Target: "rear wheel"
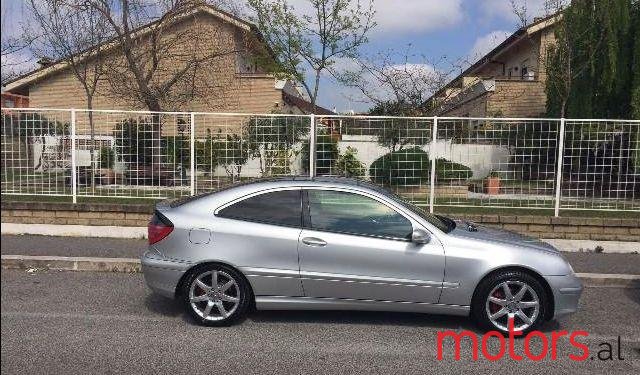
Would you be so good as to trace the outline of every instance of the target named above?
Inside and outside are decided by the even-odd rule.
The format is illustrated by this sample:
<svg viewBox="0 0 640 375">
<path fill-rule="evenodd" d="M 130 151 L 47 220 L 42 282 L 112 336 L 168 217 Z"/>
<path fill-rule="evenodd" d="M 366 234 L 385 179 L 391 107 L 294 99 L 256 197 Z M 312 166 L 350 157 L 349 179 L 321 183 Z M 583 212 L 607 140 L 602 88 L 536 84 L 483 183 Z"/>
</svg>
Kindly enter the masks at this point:
<svg viewBox="0 0 640 375">
<path fill-rule="evenodd" d="M 540 282 L 534 277 L 526 273 L 518 271 L 505 271 L 494 275 L 482 281 L 474 298 L 472 309 L 474 317 L 481 327 L 487 330 L 496 330 L 506 334 L 509 329 L 509 320 L 513 319 L 514 331 L 526 333 L 536 329 L 543 323 L 546 312 L 547 302 L 547 295 Z"/>
<path fill-rule="evenodd" d="M 198 323 L 209 326 L 227 326 L 244 317 L 250 304 L 251 292 L 244 278 L 236 271 L 228 267 L 220 265 L 208 265 L 197 269 L 190 273 L 183 285 L 182 296 L 184 306 L 190 314 Z"/>
</svg>

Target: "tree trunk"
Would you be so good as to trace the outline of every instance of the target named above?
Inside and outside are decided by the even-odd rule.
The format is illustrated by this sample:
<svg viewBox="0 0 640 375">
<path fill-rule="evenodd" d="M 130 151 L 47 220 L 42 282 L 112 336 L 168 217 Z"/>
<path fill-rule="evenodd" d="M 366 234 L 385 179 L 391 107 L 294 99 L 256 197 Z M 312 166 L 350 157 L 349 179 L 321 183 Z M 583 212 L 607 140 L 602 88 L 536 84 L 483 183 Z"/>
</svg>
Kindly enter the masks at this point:
<svg viewBox="0 0 640 375">
<path fill-rule="evenodd" d="M 320 76 L 321 70 L 317 71 L 316 72 L 315 82 L 313 96 L 310 98 L 311 102 L 312 113 L 316 115 L 317 109 L 316 104 L 320 81 Z"/>
<path fill-rule="evenodd" d="M 91 181 L 91 190 L 94 191 L 95 187 L 95 170 L 94 166 L 95 154 L 95 136 L 94 115 L 92 111 L 93 107 L 92 100 L 93 102 L 93 95 L 87 95 L 87 102 L 88 116 L 90 131 L 90 164 L 91 168 L 90 172 L 88 176 Z"/>
<path fill-rule="evenodd" d="M 152 142 L 153 144 L 153 149 L 151 150 L 152 158 L 152 163 L 151 167 L 153 171 L 157 171 L 158 175 L 158 181 L 161 182 L 160 173 L 161 175 L 162 155 L 162 120 L 160 112 L 161 112 L 161 106 L 157 98 L 148 97 L 145 102 L 149 110 L 153 112 L 151 116 L 152 120 L 152 128 L 154 129 Z"/>
</svg>

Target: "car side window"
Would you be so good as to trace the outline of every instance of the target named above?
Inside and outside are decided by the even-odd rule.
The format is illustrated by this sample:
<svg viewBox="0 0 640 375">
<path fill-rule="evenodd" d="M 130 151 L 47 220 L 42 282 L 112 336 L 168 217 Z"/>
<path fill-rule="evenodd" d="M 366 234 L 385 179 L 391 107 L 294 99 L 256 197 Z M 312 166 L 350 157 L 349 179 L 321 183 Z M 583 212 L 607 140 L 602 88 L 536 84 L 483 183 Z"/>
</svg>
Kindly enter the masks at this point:
<svg viewBox="0 0 640 375">
<path fill-rule="evenodd" d="M 225 218 L 285 226 L 296 227 L 300 227 L 302 222 L 302 215 L 301 190 L 287 190 L 262 194 L 245 199 L 237 203 L 231 205 L 219 211 L 217 216 Z"/>
<path fill-rule="evenodd" d="M 309 226 L 314 230 L 399 239 L 410 239 L 413 229 L 410 221 L 391 208 L 371 198 L 357 194 L 337 191 L 313 190 L 308 190 Z"/>
</svg>

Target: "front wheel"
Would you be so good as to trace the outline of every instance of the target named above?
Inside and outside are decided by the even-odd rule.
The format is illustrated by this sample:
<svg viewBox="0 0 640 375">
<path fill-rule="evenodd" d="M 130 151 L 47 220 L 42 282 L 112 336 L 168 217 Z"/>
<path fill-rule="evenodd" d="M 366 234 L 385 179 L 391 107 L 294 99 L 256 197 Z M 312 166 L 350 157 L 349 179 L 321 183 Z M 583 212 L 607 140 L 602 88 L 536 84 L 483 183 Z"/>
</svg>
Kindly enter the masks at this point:
<svg viewBox="0 0 640 375">
<path fill-rule="evenodd" d="M 184 306 L 192 317 L 200 324 L 210 326 L 225 326 L 229 325 L 245 316 L 250 303 L 251 293 L 249 287 L 244 279 L 236 270 L 220 265 L 210 265 L 196 269 L 190 273 L 183 285 L 182 296 Z"/>
<path fill-rule="evenodd" d="M 513 319 L 513 330 L 525 334 L 537 328 L 543 323 L 546 312 L 547 300 L 546 292 L 539 281 L 527 273 L 516 271 L 505 271 L 492 276 L 482 281 L 479 286 L 472 305 L 473 315 L 480 326 L 487 330 L 497 330 L 506 335 L 509 331 L 509 320 Z"/>
</svg>

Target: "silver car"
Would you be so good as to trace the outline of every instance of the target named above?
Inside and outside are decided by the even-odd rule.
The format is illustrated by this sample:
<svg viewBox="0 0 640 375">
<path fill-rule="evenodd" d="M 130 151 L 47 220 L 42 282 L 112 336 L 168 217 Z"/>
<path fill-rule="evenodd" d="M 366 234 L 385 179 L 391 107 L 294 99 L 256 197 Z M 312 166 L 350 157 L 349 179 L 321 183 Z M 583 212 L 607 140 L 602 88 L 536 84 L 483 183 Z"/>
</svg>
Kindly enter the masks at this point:
<svg viewBox="0 0 640 375">
<path fill-rule="evenodd" d="M 142 257 L 142 267 L 147 284 L 154 292 L 179 299 L 196 322 L 211 326 L 227 325 L 239 320 L 252 308 L 263 310 L 364 310 L 416 312 L 470 316 L 484 329 L 506 332 L 511 317 L 516 331 L 529 332 L 547 320 L 575 312 L 583 287 L 569 264 L 557 250 L 548 244 L 517 234 L 433 215 L 378 187 L 361 181 L 336 178 L 286 178 L 260 181 L 185 200 L 160 203 L 149 225 L 149 247 Z"/>
</svg>

